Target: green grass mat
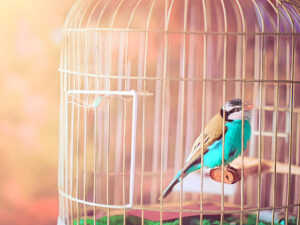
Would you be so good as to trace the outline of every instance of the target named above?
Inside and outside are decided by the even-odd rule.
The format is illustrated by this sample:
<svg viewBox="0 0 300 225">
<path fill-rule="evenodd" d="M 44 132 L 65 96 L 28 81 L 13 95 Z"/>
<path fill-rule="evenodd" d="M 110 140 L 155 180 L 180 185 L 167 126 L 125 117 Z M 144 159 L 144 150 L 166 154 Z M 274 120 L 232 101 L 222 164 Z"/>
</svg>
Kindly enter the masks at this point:
<svg viewBox="0 0 300 225">
<path fill-rule="evenodd" d="M 182 219 L 182 224 L 185 225 L 200 225 L 199 217 L 198 216 L 196 217 L 186 217 Z M 141 218 L 133 216 L 127 216 L 126 219 L 126 225 L 138 225 L 142 224 L 141 219 Z M 111 216 L 109 221 L 110 225 L 123 225 L 123 215 L 118 215 L 114 216 Z M 238 225 L 241 223 L 240 222 L 239 218 L 229 217 L 225 217 L 223 221 L 223 225 Z M 217 219 L 209 218 L 211 219 L 205 218 L 203 220 L 203 225 L 217 225 L 221 224 L 219 220 Z M 254 215 L 248 215 L 246 221 L 242 224 L 249 225 L 255 225 L 256 223 L 256 216 Z M 96 225 L 106 225 L 108 224 L 107 217 L 102 217 L 104 218 L 101 218 L 96 221 Z M 180 224 L 178 219 L 174 220 L 168 221 L 163 221 L 163 225 L 178 225 Z M 144 219 L 144 225 L 158 225 L 161 223 L 158 221 L 152 221 Z M 292 219 L 288 221 L 288 225 L 296 225 L 297 222 L 296 219 Z M 94 225 L 94 220 L 92 219 L 87 219 L 86 222 L 87 225 Z M 264 221 L 259 221 L 259 225 L 271 225 L 271 223 L 263 222 Z M 79 224 L 80 225 L 85 225 L 84 220 L 85 219 L 80 219 Z M 281 221 L 281 223 L 275 222 L 275 225 L 279 225 L 284 224 L 284 221 Z M 77 220 L 75 220 L 73 225 L 78 225 Z"/>
</svg>

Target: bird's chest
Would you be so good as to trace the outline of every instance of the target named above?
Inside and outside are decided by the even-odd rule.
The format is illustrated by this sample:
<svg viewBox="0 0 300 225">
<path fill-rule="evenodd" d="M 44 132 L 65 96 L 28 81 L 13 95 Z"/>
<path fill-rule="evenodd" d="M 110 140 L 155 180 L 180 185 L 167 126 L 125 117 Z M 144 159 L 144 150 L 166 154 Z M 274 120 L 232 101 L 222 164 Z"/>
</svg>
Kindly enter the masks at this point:
<svg viewBox="0 0 300 225">
<path fill-rule="evenodd" d="M 228 147 L 227 150 L 228 158 L 230 161 L 236 158 L 241 152 L 242 148 L 242 144 L 244 144 L 244 149 L 246 148 L 248 140 L 249 140 L 250 132 L 251 132 L 248 126 L 245 126 L 244 128 L 244 132 L 243 141 L 242 138 L 242 126 L 239 124 L 235 124 L 229 128 L 225 138 L 225 142 L 226 140 L 228 144 L 227 147 Z M 226 147 L 225 150 L 226 152 Z"/>
</svg>

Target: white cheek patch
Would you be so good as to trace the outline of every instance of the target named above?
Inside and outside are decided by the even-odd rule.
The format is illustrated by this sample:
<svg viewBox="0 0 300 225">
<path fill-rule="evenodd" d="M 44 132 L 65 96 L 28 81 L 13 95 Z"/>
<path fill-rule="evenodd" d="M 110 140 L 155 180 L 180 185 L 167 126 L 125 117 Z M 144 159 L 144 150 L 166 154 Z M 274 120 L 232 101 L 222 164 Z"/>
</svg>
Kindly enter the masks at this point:
<svg viewBox="0 0 300 225">
<path fill-rule="evenodd" d="M 242 120 L 242 114 L 240 110 L 239 112 L 235 112 L 230 114 L 228 117 L 229 120 Z"/>
<path fill-rule="evenodd" d="M 225 111 L 229 112 L 229 111 L 233 109 L 234 107 L 227 103 L 225 105 Z"/>
</svg>

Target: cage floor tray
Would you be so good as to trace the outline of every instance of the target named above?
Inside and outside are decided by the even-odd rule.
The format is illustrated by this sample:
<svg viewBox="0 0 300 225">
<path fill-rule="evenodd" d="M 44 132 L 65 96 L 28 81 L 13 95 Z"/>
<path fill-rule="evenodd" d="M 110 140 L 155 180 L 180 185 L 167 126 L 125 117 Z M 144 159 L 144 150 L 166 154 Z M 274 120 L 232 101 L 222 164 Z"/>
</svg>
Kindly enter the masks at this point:
<svg viewBox="0 0 300 225">
<path fill-rule="evenodd" d="M 144 219 L 150 220 L 153 221 L 159 221 L 160 219 L 160 211 L 144 210 Z M 180 216 L 179 212 L 164 212 L 166 211 L 162 212 L 162 221 L 176 219 L 180 217 Z M 203 203 L 203 210 L 208 211 L 213 211 L 220 210 L 220 205 L 217 205 L 211 202 L 206 202 L 208 203 Z M 188 210 L 199 210 L 201 205 L 197 204 L 189 204 L 184 206 L 181 208 Z M 142 210 L 128 210 L 126 215 L 136 216 L 141 218 L 142 216 Z M 200 215 L 199 213 L 195 212 L 183 212 L 181 217 L 187 217 Z M 241 209 L 237 206 L 231 205 L 233 206 L 224 206 L 224 210 L 239 210 Z M 170 209 L 178 209 L 178 207 L 171 206 L 167 208 Z M 211 213 L 210 213 L 210 215 L 215 215 Z"/>
</svg>

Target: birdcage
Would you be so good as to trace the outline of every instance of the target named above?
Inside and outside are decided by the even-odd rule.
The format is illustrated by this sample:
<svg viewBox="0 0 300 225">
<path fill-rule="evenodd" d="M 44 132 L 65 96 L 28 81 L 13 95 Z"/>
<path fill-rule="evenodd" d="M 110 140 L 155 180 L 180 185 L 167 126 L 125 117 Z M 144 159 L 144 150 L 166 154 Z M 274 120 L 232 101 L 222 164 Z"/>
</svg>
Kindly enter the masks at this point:
<svg viewBox="0 0 300 225">
<path fill-rule="evenodd" d="M 241 224 L 280 223 L 299 224 L 300 212 L 300 40 L 300 2 L 295 0 L 78 0 L 69 13 L 64 26 L 60 68 L 61 97 L 60 102 L 60 138 L 58 183 L 59 199 L 59 211 L 58 224 L 130 224 L 133 219 L 139 224 L 149 224 L 152 220 L 164 225 L 166 221 L 180 224 L 192 224 L 189 219 L 193 218 L 199 224 L 213 223 L 214 219 L 223 224 L 229 224 L 229 218 Z M 164 189 L 183 166 L 195 140 L 213 116 L 218 113 L 226 101 L 235 97 L 254 105 L 251 122 L 252 134 L 247 148 L 231 165 L 236 171 L 230 174 L 224 164 L 224 153 L 218 179 L 212 176 L 212 170 L 203 168 L 190 174 L 175 186 L 171 194 L 165 199 L 159 198 Z M 237 176 L 235 181 L 230 181 L 229 175 Z M 225 130 L 225 120 L 223 120 L 223 137 Z"/>
</svg>

